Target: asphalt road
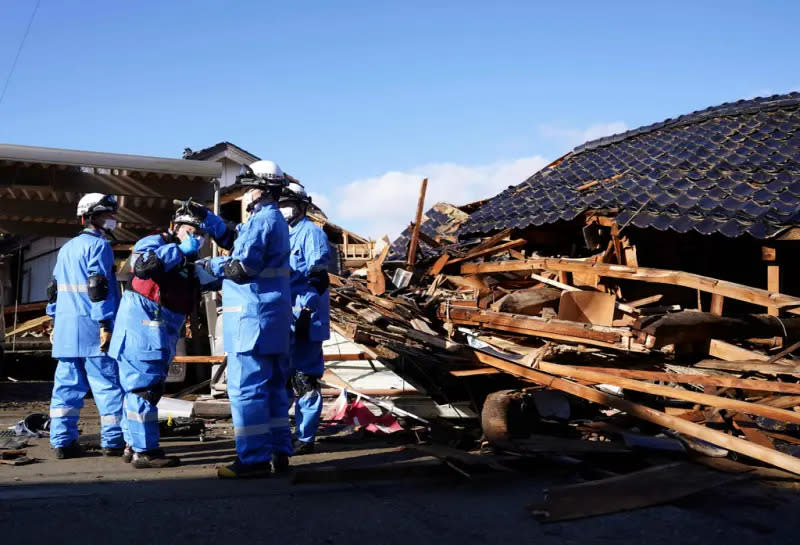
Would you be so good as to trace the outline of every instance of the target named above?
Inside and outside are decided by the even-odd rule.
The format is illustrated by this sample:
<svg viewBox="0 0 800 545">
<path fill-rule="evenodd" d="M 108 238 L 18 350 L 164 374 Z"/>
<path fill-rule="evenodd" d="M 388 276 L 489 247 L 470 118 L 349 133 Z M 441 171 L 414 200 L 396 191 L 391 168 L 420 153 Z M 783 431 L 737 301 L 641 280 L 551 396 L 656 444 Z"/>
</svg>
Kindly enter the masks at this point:
<svg viewBox="0 0 800 545">
<path fill-rule="evenodd" d="M 668 505 L 570 522 L 541 524 L 524 507 L 542 497 L 545 487 L 574 481 L 576 474 L 550 465 L 522 473 L 485 473 L 468 479 L 435 461 L 427 474 L 414 477 L 403 469 L 384 476 L 382 480 L 368 481 L 359 478 L 322 484 L 293 484 L 285 477 L 239 482 L 221 481 L 214 478 L 214 465 L 233 458 L 232 440 L 219 430 L 219 439 L 202 443 L 192 439 L 168 440 L 166 449 L 184 458 L 183 467 L 166 470 L 136 470 L 118 460 L 98 457 L 56 461 L 43 438 L 28 450 L 41 461 L 24 467 L 0 466 L 0 543 L 11 545 L 56 543 L 66 545 L 92 543 L 114 544 L 193 543 L 369 544 L 480 543 L 637 543 L 660 544 L 721 543 L 795 543 L 800 495 L 792 490 L 739 481 Z M 325 452 L 294 459 L 298 472 L 318 464 L 334 464 L 341 469 L 396 456 L 398 447 L 383 444 L 328 445 Z M 0 424 L 3 428 L 39 405 L 0 399 Z M 89 433 L 96 414 L 88 401 L 84 428 Z"/>
</svg>

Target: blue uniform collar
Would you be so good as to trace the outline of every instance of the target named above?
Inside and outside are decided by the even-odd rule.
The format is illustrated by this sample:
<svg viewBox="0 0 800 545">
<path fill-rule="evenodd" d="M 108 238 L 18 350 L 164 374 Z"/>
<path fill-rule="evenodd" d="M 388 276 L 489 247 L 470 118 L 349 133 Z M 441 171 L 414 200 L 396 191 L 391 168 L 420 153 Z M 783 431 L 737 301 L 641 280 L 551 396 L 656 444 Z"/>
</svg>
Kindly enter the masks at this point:
<svg viewBox="0 0 800 545">
<path fill-rule="evenodd" d="M 97 237 L 98 238 L 104 239 L 105 238 L 101 232 L 88 228 L 84 228 L 79 234 L 86 234 Z"/>
</svg>

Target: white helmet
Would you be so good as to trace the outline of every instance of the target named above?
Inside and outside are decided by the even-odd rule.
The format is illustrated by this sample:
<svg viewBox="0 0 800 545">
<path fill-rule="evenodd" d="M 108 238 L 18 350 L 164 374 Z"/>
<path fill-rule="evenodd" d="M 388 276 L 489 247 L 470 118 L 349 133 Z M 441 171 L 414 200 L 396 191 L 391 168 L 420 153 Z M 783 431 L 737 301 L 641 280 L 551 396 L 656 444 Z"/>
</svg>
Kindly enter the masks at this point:
<svg viewBox="0 0 800 545">
<path fill-rule="evenodd" d="M 279 166 L 275 162 L 267 160 L 259 160 L 249 165 L 250 168 L 255 175 L 265 180 L 281 180 L 285 177 L 283 172 Z"/>
<path fill-rule="evenodd" d="M 283 190 L 279 199 L 279 202 L 295 201 L 306 204 L 311 204 L 311 198 L 304 189 L 304 186 L 296 182 L 290 182 Z"/>
<path fill-rule="evenodd" d="M 91 216 L 98 213 L 107 212 L 117 213 L 119 206 L 115 196 L 100 193 L 90 193 L 83 196 L 80 200 L 77 207 L 77 217 Z"/>
</svg>

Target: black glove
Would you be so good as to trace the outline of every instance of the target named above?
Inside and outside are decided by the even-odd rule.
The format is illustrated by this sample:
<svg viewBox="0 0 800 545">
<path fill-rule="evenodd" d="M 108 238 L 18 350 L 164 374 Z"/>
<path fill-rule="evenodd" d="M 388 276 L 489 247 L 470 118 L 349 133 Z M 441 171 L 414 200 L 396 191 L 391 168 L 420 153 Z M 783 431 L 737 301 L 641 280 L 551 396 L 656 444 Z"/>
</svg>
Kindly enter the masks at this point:
<svg viewBox="0 0 800 545">
<path fill-rule="evenodd" d="M 303 341 L 308 340 L 311 321 L 311 309 L 304 306 L 295 322 L 295 339 Z"/>
<path fill-rule="evenodd" d="M 330 279 L 327 270 L 315 270 L 310 273 L 308 279 L 309 285 L 320 295 L 324 294 L 330 284 Z"/>
</svg>

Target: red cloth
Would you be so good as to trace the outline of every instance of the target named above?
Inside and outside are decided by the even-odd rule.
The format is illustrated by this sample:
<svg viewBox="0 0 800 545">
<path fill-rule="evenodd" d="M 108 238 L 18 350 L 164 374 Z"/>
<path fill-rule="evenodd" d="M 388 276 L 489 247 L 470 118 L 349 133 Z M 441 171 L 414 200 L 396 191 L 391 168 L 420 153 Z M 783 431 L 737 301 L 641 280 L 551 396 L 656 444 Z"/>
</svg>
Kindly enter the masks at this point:
<svg viewBox="0 0 800 545">
<path fill-rule="evenodd" d="M 392 414 L 388 412 L 379 416 L 374 415 L 358 397 L 353 403 L 348 403 L 345 391 L 344 390 L 331 408 L 326 412 L 325 419 L 342 422 L 346 425 L 360 426 L 373 433 L 384 433 L 389 434 L 404 430 Z"/>
</svg>

